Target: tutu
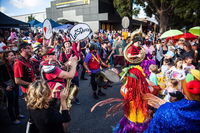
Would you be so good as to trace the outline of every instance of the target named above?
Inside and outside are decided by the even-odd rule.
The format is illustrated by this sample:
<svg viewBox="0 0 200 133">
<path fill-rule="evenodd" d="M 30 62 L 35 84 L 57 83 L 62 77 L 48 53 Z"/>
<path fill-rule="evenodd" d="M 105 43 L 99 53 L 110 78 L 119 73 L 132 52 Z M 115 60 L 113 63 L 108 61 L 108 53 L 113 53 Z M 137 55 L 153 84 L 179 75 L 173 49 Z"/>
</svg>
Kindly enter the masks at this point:
<svg viewBox="0 0 200 133">
<path fill-rule="evenodd" d="M 149 126 L 150 120 L 147 121 L 143 123 L 136 123 L 132 122 L 129 120 L 124 116 L 117 125 L 117 126 L 113 128 L 113 133 L 143 133 L 148 127 Z"/>
</svg>

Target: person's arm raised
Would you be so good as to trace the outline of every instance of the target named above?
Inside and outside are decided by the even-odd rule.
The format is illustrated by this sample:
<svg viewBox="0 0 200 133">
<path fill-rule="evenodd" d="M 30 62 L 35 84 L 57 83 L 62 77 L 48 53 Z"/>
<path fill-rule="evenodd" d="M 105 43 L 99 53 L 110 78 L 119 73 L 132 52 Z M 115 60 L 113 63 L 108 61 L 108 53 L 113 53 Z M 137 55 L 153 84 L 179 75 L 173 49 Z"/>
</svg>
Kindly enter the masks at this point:
<svg viewBox="0 0 200 133">
<path fill-rule="evenodd" d="M 75 55 L 74 57 L 70 57 L 69 62 L 68 60 L 68 65 L 72 66 L 71 67 L 70 71 L 69 72 L 65 71 L 63 71 L 57 76 L 60 78 L 66 79 L 71 78 L 73 78 L 75 74 L 76 70 L 77 62 L 77 58 Z"/>
</svg>

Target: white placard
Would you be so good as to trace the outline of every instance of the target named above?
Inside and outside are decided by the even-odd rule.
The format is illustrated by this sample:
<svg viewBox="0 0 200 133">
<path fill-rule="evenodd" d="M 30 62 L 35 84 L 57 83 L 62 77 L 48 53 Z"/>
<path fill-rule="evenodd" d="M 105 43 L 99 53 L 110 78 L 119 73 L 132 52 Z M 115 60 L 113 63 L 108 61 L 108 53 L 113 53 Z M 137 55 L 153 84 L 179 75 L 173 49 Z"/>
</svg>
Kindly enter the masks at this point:
<svg viewBox="0 0 200 133">
<path fill-rule="evenodd" d="M 122 18 L 122 25 L 124 29 L 125 27 L 125 29 L 129 27 L 130 23 L 130 22 L 129 18 L 125 16 L 125 17 Z"/>
<path fill-rule="evenodd" d="M 50 39 L 52 36 L 53 35 L 52 30 L 52 26 L 50 21 L 48 20 L 50 19 L 45 19 L 43 23 L 43 30 L 42 28 L 44 36 L 46 39 Z"/>
<path fill-rule="evenodd" d="M 82 40 L 89 36 L 91 32 L 91 30 L 89 26 L 90 25 L 84 24 L 78 24 L 74 26 L 70 31 L 70 37 L 71 41 L 75 41 Z"/>
</svg>

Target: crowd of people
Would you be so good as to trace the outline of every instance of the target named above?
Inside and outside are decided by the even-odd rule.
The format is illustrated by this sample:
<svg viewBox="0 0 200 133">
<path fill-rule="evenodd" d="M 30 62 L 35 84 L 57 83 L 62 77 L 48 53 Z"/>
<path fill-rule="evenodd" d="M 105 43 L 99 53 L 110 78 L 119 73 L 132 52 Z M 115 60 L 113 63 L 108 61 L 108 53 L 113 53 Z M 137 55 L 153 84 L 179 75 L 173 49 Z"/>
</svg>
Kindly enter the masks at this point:
<svg viewBox="0 0 200 133">
<path fill-rule="evenodd" d="M 108 87 L 112 87 L 112 83 L 108 81 L 103 85 L 97 81 L 97 77 L 102 70 L 113 68 L 117 68 L 120 73 L 124 67 L 129 67 L 133 65 L 124 58 L 124 50 L 128 44 L 133 43 L 133 48 L 128 50 L 128 58 L 137 58 L 141 56 L 139 52 L 143 49 L 145 53 L 144 60 L 139 64 L 142 68 L 145 74 L 145 78 L 150 86 L 157 86 L 157 96 L 163 99 L 167 102 L 174 102 L 185 98 L 183 90 L 186 86 L 185 79 L 189 73 L 191 77 L 191 70 L 200 70 L 200 46 L 199 39 L 189 40 L 182 38 L 177 40 L 163 39 L 159 39 L 159 34 L 155 34 L 150 31 L 142 34 L 141 39 L 135 39 L 131 38 L 131 32 L 125 33 L 121 31 L 104 31 L 94 32 L 92 36 L 80 41 L 70 41 L 69 34 L 62 31 L 54 33 L 51 39 L 47 40 L 42 33 L 33 33 L 32 31 L 24 30 L 19 31 L 12 29 L 11 31 L 7 30 L 0 30 L 0 88 L 1 93 L 0 98 L 1 107 L 0 119 L 2 127 L 6 128 L 10 121 L 14 124 L 21 124 L 20 119 L 26 117 L 20 113 L 18 98 L 19 100 L 19 95 L 25 98 L 26 103 L 30 116 L 28 123 L 35 127 L 28 129 L 33 132 L 48 133 L 58 133 L 68 132 L 68 125 L 71 119 L 69 112 L 70 107 L 70 103 L 65 101 L 69 99 L 69 95 L 73 95 L 72 101 L 76 104 L 82 104 L 79 100 L 79 95 L 71 94 L 69 82 L 79 87 L 80 80 L 88 80 L 85 76 L 86 72 L 90 76 L 91 90 L 92 94 L 90 98 L 99 99 L 107 94 L 102 90 Z M 197 91 L 194 95 L 198 95 L 195 100 L 199 106 L 200 85 L 197 82 Z M 197 71 L 194 79 L 200 80 L 200 75 Z M 150 125 L 149 132 L 153 131 L 153 126 Z M 200 117 L 195 124 L 200 125 Z M 154 115 L 158 119 L 158 114 Z M 153 119 L 153 123 L 158 122 Z"/>
</svg>

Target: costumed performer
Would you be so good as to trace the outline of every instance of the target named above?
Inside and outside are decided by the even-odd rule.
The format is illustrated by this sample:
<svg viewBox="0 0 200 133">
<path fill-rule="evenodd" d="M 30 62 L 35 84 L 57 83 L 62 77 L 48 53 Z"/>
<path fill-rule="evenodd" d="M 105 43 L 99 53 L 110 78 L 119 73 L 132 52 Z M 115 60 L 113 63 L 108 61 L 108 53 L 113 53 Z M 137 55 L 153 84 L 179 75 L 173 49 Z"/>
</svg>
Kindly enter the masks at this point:
<svg viewBox="0 0 200 133">
<path fill-rule="evenodd" d="M 175 102 L 163 104 L 156 112 L 151 122 L 149 128 L 144 132 L 147 133 L 156 133 L 160 132 L 164 133 L 177 132 L 181 133 L 185 132 L 196 133 L 200 131 L 200 80 L 200 71 L 195 69 L 191 69 L 189 74 L 187 74 L 186 79 L 186 84 L 184 88 L 183 86 L 183 92 L 185 96 L 182 100 Z"/>
</svg>

